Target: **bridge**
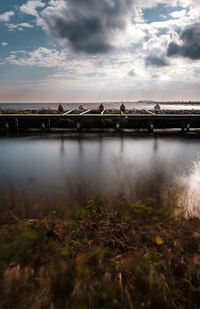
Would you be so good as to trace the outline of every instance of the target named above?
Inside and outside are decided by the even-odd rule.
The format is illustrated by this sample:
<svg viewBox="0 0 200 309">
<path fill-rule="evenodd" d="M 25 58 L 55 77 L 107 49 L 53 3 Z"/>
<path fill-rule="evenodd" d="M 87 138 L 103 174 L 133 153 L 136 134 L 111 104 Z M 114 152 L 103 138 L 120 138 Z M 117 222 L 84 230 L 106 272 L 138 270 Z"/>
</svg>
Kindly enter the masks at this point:
<svg viewBox="0 0 200 309">
<path fill-rule="evenodd" d="M 63 114 L 0 114 L 0 131 L 19 130 L 31 130 L 38 129 L 44 131 L 51 131 L 59 129 L 64 130 L 76 130 L 105 129 L 113 129 L 122 131 L 127 129 L 132 130 L 143 129 L 152 132 L 158 129 L 179 129 L 188 132 L 194 129 L 200 129 L 200 114 L 157 114 L 151 113 L 131 114 L 107 113 L 101 114 L 97 112 L 85 111 L 79 115 L 71 110 Z"/>
</svg>

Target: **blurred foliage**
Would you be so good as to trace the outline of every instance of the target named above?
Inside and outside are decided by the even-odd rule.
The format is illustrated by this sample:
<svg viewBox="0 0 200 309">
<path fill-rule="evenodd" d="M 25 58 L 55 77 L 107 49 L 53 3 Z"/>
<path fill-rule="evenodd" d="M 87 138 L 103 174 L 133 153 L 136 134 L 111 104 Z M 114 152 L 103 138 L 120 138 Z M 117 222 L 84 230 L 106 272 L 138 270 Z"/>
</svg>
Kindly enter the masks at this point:
<svg viewBox="0 0 200 309">
<path fill-rule="evenodd" d="M 98 193 L 99 194 L 96 194 L 92 200 L 88 201 L 86 208 L 88 212 L 88 218 L 89 218 L 96 221 L 97 222 L 103 220 L 105 220 L 109 218 L 108 203 L 106 199 L 104 198 Z"/>
<path fill-rule="evenodd" d="M 0 308 L 4 309 L 11 308 L 66 309 L 89 308 L 153 308 L 188 308 L 195 309 L 199 308 L 200 300 L 200 220 L 196 218 L 172 217 L 166 208 L 159 208 L 152 199 L 130 203 L 126 201 L 120 201 L 114 206 L 98 194 L 83 207 L 77 205 L 70 211 L 60 202 L 56 204 L 55 208 L 45 206 L 45 215 L 35 219 L 26 218 L 20 219 L 11 211 L 0 215 Z"/>
</svg>

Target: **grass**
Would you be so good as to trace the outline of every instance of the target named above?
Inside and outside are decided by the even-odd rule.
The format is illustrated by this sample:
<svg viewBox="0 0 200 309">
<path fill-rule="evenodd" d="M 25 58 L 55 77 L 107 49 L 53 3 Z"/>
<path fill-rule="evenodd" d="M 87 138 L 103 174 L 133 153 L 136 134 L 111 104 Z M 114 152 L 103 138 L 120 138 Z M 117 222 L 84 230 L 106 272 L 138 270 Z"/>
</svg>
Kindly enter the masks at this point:
<svg viewBox="0 0 200 309">
<path fill-rule="evenodd" d="M 17 217 L 11 210 L 0 214 L 0 308 L 42 308 L 58 309 L 111 308 L 179 308 L 199 308 L 200 300 L 200 252 L 199 248 L 200 234 L 200 220 L 196 218 L 174 217 L 164 208 L 158 208 L 152 199 L 148 199 L 143 202 L 130 203 L 125 200 L 116 202 L 114 206 L 98 194 L 83 207 L 76 206 L 70 213 L 64 205 L 50 209 L 48 213 L 35 219 Z"/>
</svg>

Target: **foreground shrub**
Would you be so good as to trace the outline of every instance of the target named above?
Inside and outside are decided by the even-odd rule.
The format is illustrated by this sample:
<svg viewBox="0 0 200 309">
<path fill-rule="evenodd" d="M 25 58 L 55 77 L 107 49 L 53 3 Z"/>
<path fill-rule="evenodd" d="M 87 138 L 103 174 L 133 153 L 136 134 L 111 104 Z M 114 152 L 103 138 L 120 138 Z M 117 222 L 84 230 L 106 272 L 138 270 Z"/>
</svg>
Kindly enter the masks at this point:
<svg viewBox="0 0 200 309">
<path fill-rule="evenodd" d="M 51 212 L 43 218 L 34 220 L 30 219 L 19 220 L 14 214 L 10 213 L 12 220 L 3 213 L 0 217 L 7 218 L 7 222 L 1 220 L 0 235 L 0 308 L 63 308 L 153 308 L 199 308 L 200 300 L 200 252 L 199 248 L 200 232 L 200 219 L 194 218 L 172 217 L 166 209 L 161 209 L 154 205 L 154 201 L 149 199 L 144 202 L 129 203 L 123 200 L 114 207 L 98 194 L 88 202 L 85 208 L 75 208 L 71 215 L 67 217 L 65 212 L 56 210 Z M 65 213 L 65 220 L 60 217 L 62 213 Z"/>
</svg>

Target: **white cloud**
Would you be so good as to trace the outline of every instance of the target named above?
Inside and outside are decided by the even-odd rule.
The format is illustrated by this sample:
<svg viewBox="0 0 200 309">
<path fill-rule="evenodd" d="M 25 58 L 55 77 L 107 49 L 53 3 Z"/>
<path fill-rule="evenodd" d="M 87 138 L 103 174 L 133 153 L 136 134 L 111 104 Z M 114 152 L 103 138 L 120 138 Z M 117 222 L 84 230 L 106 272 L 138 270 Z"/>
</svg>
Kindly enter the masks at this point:
<svg viewBox="0 0 200 309">
<path fill-rule="evenodd" d="M 6 12 L 0 15 L 0 22 L 9 22 L 10 18 L 16 14 L 12 11 L 7 11 L 9 12 Z"/>
<path fill-rule="evenodd" d="M 19 50 L 15 51 L 10 51 L 10 54 L 26 54 L 26 51 L 24 50 Z"/>
<path fill-rule="evenodd" d="M 106 75 L 108 79 L 112 80 L 114 75 L 116 80 L 120 78 L 127 75 L 130 70 L 130 63 L 134 66 L 133 55 L 129 54 L 129 55 L 121 53 L 120 55 L 114 55 L 110 58 L 105 56 L 92 56 L 90 57 L 82 55 L 77 56 L 71 54 L 69 50 L 65 49 L 59 51 L 55 49 L 49 49 L 41 47 L 31 52 L 18 51 L 11 51 L 10 56 L 5 59 L 8 63 L 23 66 L 35 66 L 43 68 L 45 67 L 54 69 L 56 76 L 67 76 L 69 75 L 74 78 L 82 78 L 87 79 L 86 75 L 91 76 L 95 75 L 96 79 L 100 80 L 102 75 Z M 137 64 L 141 64 L 141 60 L 136 59 Z"/>
<path fill-rule="evenodd" d="M 45 5 L 46 4 L 41 1 L 43 0 L 30 0 L 25 4 L 24 4 L 20 7 L 20 11 L 25 14 L 36 16 L 38 16 L 37 8 L 43 8 Z"/>
<path fill-rule="evenodd" d="M 22 31 L 24 27 L 25 28 L 34 28 L 32 27 L 34 26 L 29 23 L 23 22 L 25 23 L 13 24 L 7 24 L 9 31 L 13 31 L 18 30 Z"/>
<path fill-rule="evenodd" d="M 47 67 L 51 68 L 58 67 L 63 67 L 67 65 L 68 56 L 66 52 L 64 51 L 58 51 L 54 49 L 49 49 L 41 47 L 31 52 L 19 51 L 20 52 L 14 51 L 12 51 L 10 56 L 6 58 L 7 61 L 12 64 L 24 66 L 30 66 Z M 18 56 L 19 53 L 22 56 Z"/>
<path fill-rule="evenodd" d="M 180 80 L 183 82 L 195 82 L 196 76 L 197 65 L 188 60 L 186 61 L 182 59 L 178 62 L 172 58 L 171 62 L 171 66 L 161 67 L 145 67 L 145 57 L 150 54 L 154 55 L 161 56 L 166 48 L 166 41 L 167 37 L 162 36 L 161 45 L 157 40 L 152 38 L 151 40 L 143 45 L 143 50 L 139 49 L 133 54 L 127 52 L 125 53 L 122 51 L 109 57 L 104 55 L 89 57 L 81 55 L 77 56 L 71 54 L 69 50 L 65 49 L 59 51 L 55 49 L 49 49 L 41 47 L 31 52 L 19 51 L 11 51 L 10 56 L 5 59 L 5 62 L 21 66 L 35 66 L 43 68 L 46 67 L 54 70 L 50 74 L 52 80 L 56 80 L 64 83 L 65 80 L 77 80 L 74 82 L 74 86 L 80 84 L 76 81 L 85 84 L 92 82 L 103 86 L 115 83 L 124 87 L 131 87 L 133 79 L 141 88 L 143 83 L 147 85 L 153 78 L 161 83 L 170 82 L 174 82 Z M 130 70 L 134 68 L 134 75 L 130 80 Z M 155 72 L 157 77 L 155 79 Z"/>
<path fill-rule="evenodd" d="M 9 44 L 7 42 L 3 42 L 1 43 L 2 47 L 5 47 Z"/>
<path fill-rule="evenodd" d="M 177 18 L 184 17 L 186 15 L 187 11 L 187 10 L 184 9 L 180 11 L 175 11 L 170 14 L 173 18 Z"/>
</svg>

